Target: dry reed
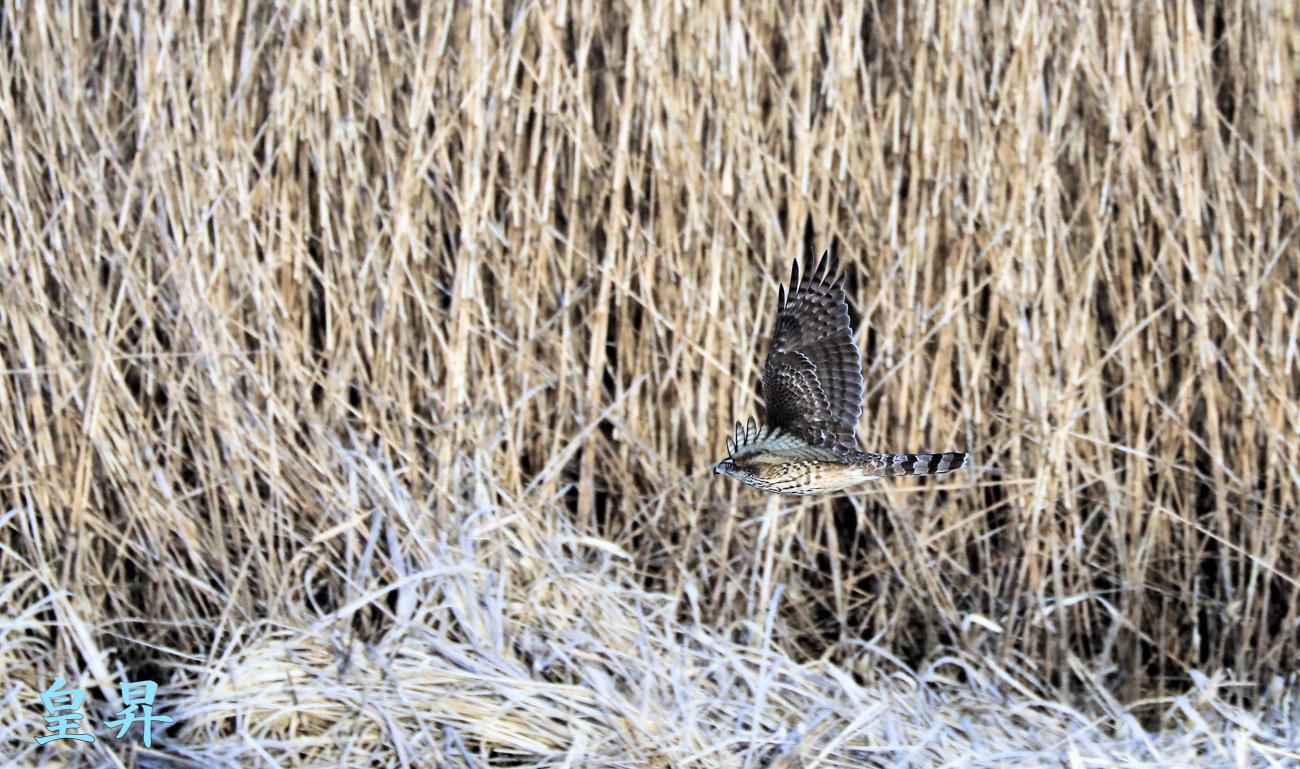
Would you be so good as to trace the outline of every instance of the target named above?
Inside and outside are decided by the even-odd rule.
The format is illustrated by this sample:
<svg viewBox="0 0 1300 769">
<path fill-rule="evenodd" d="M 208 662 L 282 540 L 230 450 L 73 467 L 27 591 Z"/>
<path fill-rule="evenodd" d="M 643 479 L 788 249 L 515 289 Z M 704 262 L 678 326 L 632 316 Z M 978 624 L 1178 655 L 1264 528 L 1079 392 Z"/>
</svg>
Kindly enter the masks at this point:
<svg viewBox="0 0 1300 769">
<path fill-rule="evenodd" d="M 1297 247 L 1300 20 L 1291 3 L 782 3 L 325 3 L 308 4 L 38 3 L 0 10 L 0 663 L 0 752 L 19 766 L 584 766 L 1285 765 L 1300 760 L 1300 517 L 1300 251 Z M 833 500 L 778 499 L 709 475 L 731 421 L 751 415 L 777 287 L 791 259 L 827 247 L 845 260 L 868 386 L 859 442 L 878 450 L 972 450 L 977 468 L 965 475 L 881 484 Z M 118 682 L 157 679 L 159 711 L 177 718 L 148 751 L 93 724 L 98 743 L 34 745 L 44 726 L 39 694 L 59 676 L 86 690 L 91 723 L 121 709 Z"/>
</svg>

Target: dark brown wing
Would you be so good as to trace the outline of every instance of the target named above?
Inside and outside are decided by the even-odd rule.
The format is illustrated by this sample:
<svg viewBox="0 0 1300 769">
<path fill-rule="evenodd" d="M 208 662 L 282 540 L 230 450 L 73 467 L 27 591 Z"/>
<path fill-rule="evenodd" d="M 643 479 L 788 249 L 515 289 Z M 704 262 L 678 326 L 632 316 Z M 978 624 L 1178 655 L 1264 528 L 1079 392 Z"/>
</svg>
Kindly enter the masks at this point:
<svg viewBox="0 0 1300 769">
<path fill-rule="evenodd" d="M 789 295 L 781 288 L 772 340 L 764 367 L 762 382 L 768 425 L 795 435 L 814 446 L 852 448 L 856 446 L 855 431 L 860 414 L 863 384 L 858 350 L 852 340 L 850 321 L 844 291 L 844 275 L 838 272 L 838 260 L 826 253 L 811 273 L 805 273 L 801 282 L 798 261 L 792 265 Z"/>
</svg>

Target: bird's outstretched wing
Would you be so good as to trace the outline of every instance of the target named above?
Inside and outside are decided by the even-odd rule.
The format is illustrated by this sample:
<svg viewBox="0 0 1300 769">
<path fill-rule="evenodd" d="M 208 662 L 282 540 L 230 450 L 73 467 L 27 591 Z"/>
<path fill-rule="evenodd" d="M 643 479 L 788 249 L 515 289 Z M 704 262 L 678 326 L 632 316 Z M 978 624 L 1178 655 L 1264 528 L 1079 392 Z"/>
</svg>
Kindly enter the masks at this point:
<svg viewBox="0 0 1300 769">
<path fill-rule="evenodd" d="M 734 430 L 736 438 L 727 437 L 728 454 L 731 459 L 744 462 L 760 455 L 775 455 L 785 459 L 827 461 L 831 462 L 844 461 L 843 453 L 831 447 L 812 446 L 805 440 L 767 424 L 758 425 L 751 416 L 747 425 L 736 422 Z"/>
<path fill-rule="evenodd" d="M 762 387 L 767 412 L 766 425 L 798 437 L 812 446 L 849 449 L 856 446 L 855 431 L 860 414 L 863 384 L 859 353 L 853 341 L 844 289 L 844 275 L 838 271 L 838 260 L 827 253 L 810 273 L 806 271 L 801 280 L 798 261 L 792 265 L 788 296 L 783 286 L 780 292 L 772 340 L 763 370 Z"/>
</svg>

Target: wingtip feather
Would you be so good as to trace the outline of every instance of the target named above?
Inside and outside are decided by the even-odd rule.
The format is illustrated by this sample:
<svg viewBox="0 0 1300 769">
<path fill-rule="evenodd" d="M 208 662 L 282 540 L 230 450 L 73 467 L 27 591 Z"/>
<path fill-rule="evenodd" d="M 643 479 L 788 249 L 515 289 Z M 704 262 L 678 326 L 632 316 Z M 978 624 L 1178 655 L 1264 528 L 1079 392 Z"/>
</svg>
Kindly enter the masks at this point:
<svg viewBox="0 0 1300 769">
<path fill-rule="evenodd" d="M 832 254 L 828 248 L 823 255 L 823 260 L 828 263 L 825 272 L 825 281 L 831 288 L 842 288 L 847 274 L 841 271 L 841 264 L 838 255 Z"/>
<path fill-rule="evenodd" d="M 828 250 L 823 252 L 821 258 L 817 264 L 814 274 L 814 280 L 819 285 L 825 285 L 829 276 L 831 267 L 831 258 Z"/>
</svg>

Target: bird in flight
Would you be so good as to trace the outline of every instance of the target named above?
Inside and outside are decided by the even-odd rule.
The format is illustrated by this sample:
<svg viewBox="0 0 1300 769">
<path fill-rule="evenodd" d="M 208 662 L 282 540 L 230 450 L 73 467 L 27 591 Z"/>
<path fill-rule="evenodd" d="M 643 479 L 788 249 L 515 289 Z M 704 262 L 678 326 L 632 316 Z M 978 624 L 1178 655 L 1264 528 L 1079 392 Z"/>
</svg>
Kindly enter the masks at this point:
<svg viewBox="0 0 1300 769">
<path fill-rule="evenodd" d="M 827 253 L 810 273 L 801 276 L 798 261 L 793 263 L 788 293 L 781 287 L 772 339 L 762 374 L 762 391 L 766 406 L 766 424 L 758 425 L 752 417 L 746 425 L 736 424 L 736 436 L 727 440 L 729 455 L 714 467 L 714 474 L 729 475 L 748 485 L 768 491 L 806 495 L 834 492 L 874 478 L 945 473 L 965 467 L 968 453 L 908 454 L 879 453 L 858 451 L 855 433 L 864 392 L 858 348 L 853 341 L 844 287 L 845 275 L 839 272 L 838 260 Z"/>
</svg>

